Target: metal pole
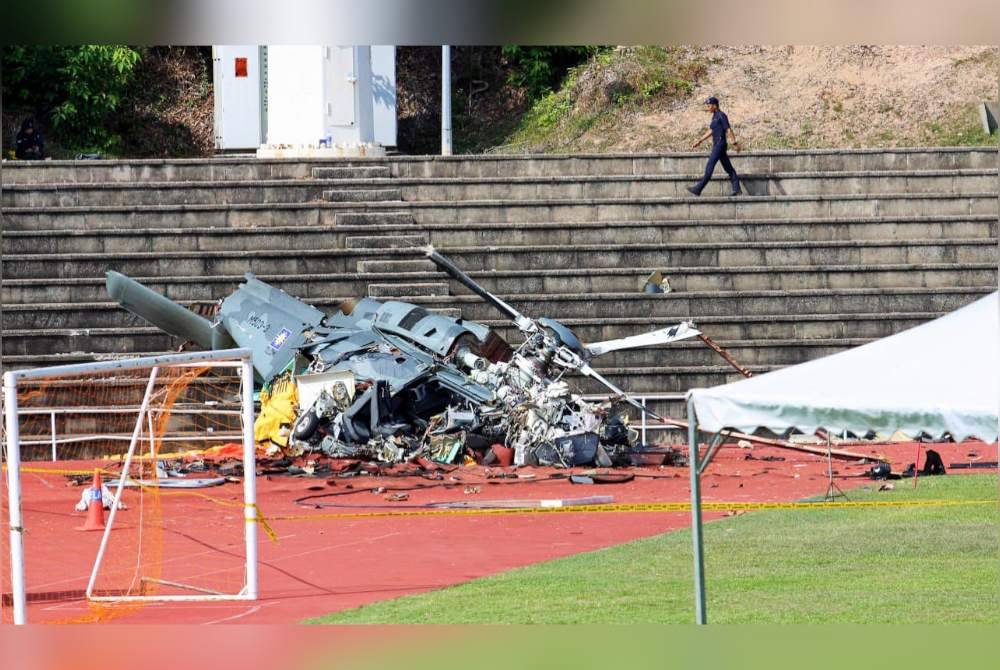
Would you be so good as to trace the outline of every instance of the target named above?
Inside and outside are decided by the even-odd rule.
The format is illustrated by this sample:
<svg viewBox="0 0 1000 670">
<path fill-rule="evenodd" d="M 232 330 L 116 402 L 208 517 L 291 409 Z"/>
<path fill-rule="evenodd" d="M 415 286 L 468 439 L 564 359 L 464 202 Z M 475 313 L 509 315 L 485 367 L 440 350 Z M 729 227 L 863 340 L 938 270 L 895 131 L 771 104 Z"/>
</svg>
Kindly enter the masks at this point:
<svg viewBox="0 0 1000 670">
<path fill-rule="evenodd" d="M 131 462 L 146 418 L 158 374 L 159 368 L 153 366 L 135 424 L 128 451 L 123 461 L 122 471 L 111 506 L 109 516 L 106 524 L 97 555 L 84 595 L 89 599 L 92 594 L 98 572 L 105 553 L 126 481 L 128 480 Z M 153 472 L 156 473 L 156 465 L 154 461 L 153 466 Z M 103 496 L 98 503 L 103 505 Z"/>
<path fill-rule="evenodd" d="M 244 452 L 243 464 L 244 470 L 245 537 L 246 549 L 246 595 L 252 599 L 258 599 L 258 572 L 257 527 L 255 451 L 254 433 L 253 374 L 252 361 L 245 357 L 241 368 L 243 440 Z"/>
<path fill-rule="evenodd" d="M 156 452 L 155 448 L 153 414 L 147 411 L 146 416 L 147 416 L 149 445 L 149 456 L 151 461 L 155 461 Z M 155 473 L 157 464 L 153 463 Z"/>
<path fill-rule="evenodd" d="M 234 366 L 231 362 L 222 362 L 227 357 L 241 359 L 250 354 L 248 349 L 226 349 L 194 352 L 104 361 L 17 370 L 9 372 L 18 380 L 62 377 L 86 374 L 98 370 L 106 372 L 131 370 L 177 364 L 182 365 L 187 364 L 192 367 Z"/>
<path fill-rule="evenodd" d="M 705 597 L 705 585 L 700 484 L 700 474 L 698 464 L 698 438 L 697 421 L 692 400 L 689 395 L 687 402 L 690 483 L 691 493 L 691 513 L 694 565 L 695 607 L 697 624 L 707 624 Z"/>
<path fill-rule="evenodd" d="M 56 414 L 53 410 L 50 414 L 51 447 L 51 459 L 53 462 L 57 461 L 57 448 L 56 425 Z"/>
<path fill-rule="evenodd" d="M 26 602 L 24 577 L 23 522 L 21 511 L 20 466 L 20 447 L 16 377 L 9 372 L 3 374 L 3 387 L 5 418 L 7 457 L 7 477 L 11 566 L 11 579 L 13 614 L 14 624 L 21 625 L 26 623 Z"/>
<path fill-rule="evenodd" d="M 450 62 L 451 58 L 451 47 L 445 44 L 442 48 L 442 103 L 441 126 L 441 154 L 445 156 L 452 156 L 452 117 L 451 72 Z"/>
<path fill-rule="evenodd" d="M 641 412 L 642 417 L 641 430 L 641 440 L 644 447 L 647 443 L 647 416 L 645 411 Z M 641 399 L 642 408 L 646 409 L 647 399 L 644 395 Z"/>
</svg>

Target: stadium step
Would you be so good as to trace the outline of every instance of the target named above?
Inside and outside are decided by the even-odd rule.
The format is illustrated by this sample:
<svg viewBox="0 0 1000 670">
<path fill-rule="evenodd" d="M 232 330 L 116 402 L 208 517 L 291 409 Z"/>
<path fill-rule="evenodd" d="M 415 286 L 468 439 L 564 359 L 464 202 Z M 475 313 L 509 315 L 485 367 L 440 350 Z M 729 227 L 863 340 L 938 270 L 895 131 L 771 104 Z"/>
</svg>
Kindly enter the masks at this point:
<svg viewBox="0 0 1000 670">
<path fill-rule="evenodd" d="M 382 284 L 372 283 L 368 284 L 367 296 L 381 300 L 391 300 L 395 299 L 407 301 L 416 297 L 449 296 L 449 285 L 445 282 L 440 283 L 400 283 Z"/>
<path fill-rule="evenodd" d="M 347 238 L 418 237 L 438 247 L 477 247 L 591 244 L 692 243 L 731 241 L 758 242 L 934 239 L 949 238 L 997 238 L 997 217 L 990 215 L 946 217 L 887 217 L 875 219 L 744 220 L 583 222 L 522 224 L 484 223 L 459 226 L 429 223 L 415 226 L 409 216 L 386 215 L 385 221 L 345 223 L 340 216 L 336 225 L 272 226 L 257 228 L 174 228 L 5 231 L 2 248 L 6 254 L 163 251 L 291 249 L 296 248 L 347 248 Z M 412 271 L 433 266 L 406 266 Z"/>
<path fill-rule="evenodd" d="M 335 222 L 338 226 L 383 226 L 387 225 L 408 226 L 414 225 L 413 213 L 407 212 L 401 212 L 383 211 L 370 213 L 366 212 L 344 212 L 336 215 Z"/>
<path fill-rule="evenodd" d="M 997 215 L 997 192 L 946 194 L 937 193 L 866 195 L 723 197 L 637 198 L 483 201 L 420 201 L 277 203 L 213 205 L 154 205 L 71 207 L 11 207 L 4 210 L 7 230 L 124 228 L 231 227 L 333 225 L 342 213 L 410 214 L 417 223 L 464 225 L 471 223 L 609 222 L 647 220 L 749 220 L 785 218 L 789 219 L 971 216 Z"/>
<path fill-rule="evenodd" d="M 970 263 L 996 263 L 997 249 L 995 242 L 987 239 L 972 240 L 951 239 L 947 240 L 797 242 L 625 245 L 609 248 L 605 245 L 514 247 L 494 247 L 487 256 L 477 246 L 440 249 L 464 271 L 519 270 L 533 267 L 574 269 L 584 276 L 588 268 L 604 267 L 669 269 L 673 267 L 696 266 L 851 265 Z M 69 254 L 11 254 L 6 256 L 4 276 L 12 279 L 38 277 L 100 277 L 109 269 L 133 276 L 155 276 L 167 274 L 187 274 L 201 277 L 222 274 L 309 274 L 376 269 L 368 262 L 383 257 L 396 260 L 419 258 L 422 251 L 416 248 L 387 248 L 383 249 L 305 249 L 299 250 L 156 252 Z"/>
<path fill-rule="evenodd" d="M 243 158 L 102 160 L 98 161 L 50 161 L 30 163 L 4 161 L 4 183 L 43 183 L 161 181 L 195 181 L 311 178 L 318 168 L 387 168 L 390 175 L 398 177 L 504 177 L 513 176 L 673 174 L 698 172 L 704 165 L 706 153 L 675 153 L 671 154 L 481 155 L 444 157 L 436 156 L 398 156 L 382 158 L 312 160 Z M 751 172 L 972 169 L 996 168 L 996 147 L 959 147 L 955 148 L 926 148 L 763 151 L 735 154 L 736 169 Z"/>
<path fill-rule="evenodd" d="M 108 329 L 83 330 L 69 331 L 66 336 L 56 331 L 40 331 L 36 339 L 25 337 L 16 337 L 4 345 L 4 355 L 9 356 L 45 355 L 50 352 L 88 352 L 96 354 L 125 354 L 138 351 L 175 350 L 182 342 L 178 339 L 159 333 L 133 333 L 112 331 L 113 335 L 101 332 Z M 866 339 L 846 339 L 782 340 L 716 341 L 743 365 L 787 365 L 838 352 L 871 341 Z M 725 362 L 716 353 L 697 339 L 659 347 L 612 352 L 595 360 L 605 367 L 653 367 L 664 364 L 689 366 L 721 364 Z"/>
<path fill-rule="evenodd" d="M 276 203 L 300 203 L 324 199 L 338 201 L 400 200 L 398 189 L 358 188 L 374 184 L 379 185 L 394 182 L 383 180 L 291 180 L 164 182 L 56 184 L 23 184 L 5 185 L 2 196 L 3 207 L 80 207 L 103 206 L 259 204 Z"/>
<path fill-rule="evenodd" d="M 323 190 L 322 195 L 323 199 L 332 202 L 377 202 L 398 201 L 402 200 L 402 193 L 401 189 L 395 188 L 375 188 L 359 189 L 343 188 L 339 189 Z"/>
<path fill-rule="evenodd" d="M 860 341 L 885 337 L 935 318 L 942 314 L 917 312 L 881 315 L 861 314 L 776 314 L 754 317 L 732 316 L 694 316 L 693 320 L 696 326 L 714 339 L 729 346 L 733 341 L 743 340 L 760 344 L 789 340 L 796 343 L 812 341 Z M 4 353 L 22 355 L 64 351 L 86 351 L 100 353 L 118 353 L 175 349 L 181 342 L 154 327 L 144 325 L 104 328 L 32 329 L 6 330 L 4 334 Z M 654 329 L 676 325 L 677 319 L 620 318 L 614 319 L 561 319 L 585 342 L 594 342 L 625 337 Z M 522 341 L 522 335 L 509 321 L 493 318 L 482 321 L 512 344 Z"/>
<path fill-rule="evenodd" d="M 939 288 L 988 285 L 996 281 L 996 263 L 964 264 L 946 263 L 942 264 L 880 265 L 735 266 L 729 267 L 700 266 L 603 268 L 556 270 L 472 271 L 469 275 L 486 289 L 498 294 L 513 294 L 639 292 L 643 290 L 647 277 L 655 271 L 663 271 L 674 293 L 720 290 L 778 290 L 911 287 Z M 337 298 L 366 295 L 369 284 L 391 285 L 405 292 L 409 285 L 448 281 L 447 276 L 431 267 L 410 273 L 398 267 L 412 261 L 361 261 L 358 265 L 383 267 L 377 271 L 311 274 L 259 274 L 259 278 L 299 298 Z M 83 278 L 34 278 L 8 279 L 3 282 L 2 296 L 5 303 L 68 302 L 93 302 L 107 299 L 104 275 Z M 241 274 L 210 276 L 139 276 L 133 277 L 153 290 L 176 300 L 217 300 L 229 294 L 244 279 Z M 468 294 L 468 290 L 456 282 L 449 282 L 453 293 Z"/>
<path fill-rule="evenodd" d="M 346 237 L 345 244 L 346 249 L 373 249 L 382 248 L 405 249 L 412 250 L 429 245 L 429 235 L 425 232 L 418 232 L 413 234 L 403 235 L 394 235 L 390 234 L 378 235 L 352 236 Z"/>
<path fill-rule="evenodd" d="M 359 166 L 335 167 L 313 167 L 311 170 L 311 178 L 324 180 L 329 179 L 363 179 L 386 178 L 391 176 L 389 167 L 384 165 L 374 166 L 370 166 L 357 165 Z"/>
<path fill-rule="evenodd" d="M 70 184 L 14 184 L 3 190 L 2 203 L 4 207 L 73 207 L 103 205 L 132 205 L 286 203 L 308 202 L 321 196 L 328 201 L 460 201 L 534 199 L 580 199 L 688 197 L 686 189 L 700 178 L 699 174 L 658 175 L 400 179 L 392 178 L 325 180 L 279 180 L 231 182 L 161 182 Z M 749 173 L 742 175 L 743 189 L 748 196 L 771 196 L 918 193 L 946 194 L 996 191 L 998 172 L 994 170 L 885 171 L 881 172 Z M 728 195 L 732 188 L 724 175 L 714 178 L 702 193 L 703 197 Z"/>
<path fill-rule="evenodd" d="M 717 291 L 658 294 L 626 293 L 588 293 L 529 295 L 508 294 L 499 296 L 524 313 L 535 317 L 548 316 L 562 320 L 581 319 L 612 319 L 683 320 L 692 318 L 741 316 L 747 318 L 776 314 L 865 314 L 890 316 L 894 313 L 933 312 L 944 313 L 965 305 L 994 290 L 995 284 L 977 287 L 795 290 L 791 291 Z M 2 326 L 4 330 L 128 327 L 143 325 L 140 320 L 113 303 L 105 300 L 98 302 L 15 304 L 4 305 Z M 450 295 L 437 297 L 413 297 L 409 301 L 429 309 L 459 310 L 464 318 L 472 320 L 496 320 L 498 316 L 494 307 L 475 296 Z M 304 299 L 329 314 L 347 296 Z M 214 301 L 177 301 L 183 304 L 210 304 Z"/>
</svg>

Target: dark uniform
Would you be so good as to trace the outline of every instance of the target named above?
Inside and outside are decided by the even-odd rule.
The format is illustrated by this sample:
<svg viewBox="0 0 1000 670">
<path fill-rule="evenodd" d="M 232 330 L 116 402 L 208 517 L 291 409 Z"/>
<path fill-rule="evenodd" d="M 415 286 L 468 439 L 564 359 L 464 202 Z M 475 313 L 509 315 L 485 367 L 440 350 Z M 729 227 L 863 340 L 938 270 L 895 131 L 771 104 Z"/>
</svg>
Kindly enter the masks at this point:
<svg viewBox="0 0 1000 670">
<path fill-rule="evenodd" d="M 732 194 L 736 195 L 741 192 L 739 178 L 729 159 L 727 151 L 727 137 L 726 132 L 730 127 L 727 115 L 720 110 L 716 110 L 713 114 L 710 126 L 712 133 L 713 146 L 706 166 L 703 178 L 690 190 L 696 194 L 700 194 L 712 176 L 717 163 L 721 162 L 724 169 L 729 176 L 732 186 Z"/>
<path fill-rule="evenodd" d="M 21 128 L 15 138 L 15 158 L 23 160 L 40 160 L 44 158 L 44 142 L 32 119 L 26 119 L 22 124 Z"/>
</svg>

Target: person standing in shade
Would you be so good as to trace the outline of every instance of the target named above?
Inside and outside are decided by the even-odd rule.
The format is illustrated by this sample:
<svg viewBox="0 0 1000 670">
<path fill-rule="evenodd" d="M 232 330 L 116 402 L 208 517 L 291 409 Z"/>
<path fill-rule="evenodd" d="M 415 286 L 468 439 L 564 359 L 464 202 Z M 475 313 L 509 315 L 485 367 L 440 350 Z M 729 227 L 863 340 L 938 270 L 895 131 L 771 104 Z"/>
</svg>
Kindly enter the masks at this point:
<svg viewBox="0 0 1000 670">
<path fill-rule="evenodd" d="M 28 118 L 23 121 L 20 129 L 15 138 L 15 157 L 20 160 L 40 160 L 44 158 L 44 143 L 40 133 L 36 130 L 33 118 Z"/>
<path fill-rule="evenodd" d="M 700 196 L 702 191 L 711 178 L 717 163 L 721 162 L 724 169 L 729 176 L 732 186 L 731 196 L 736 196 L 742 193 L 738 176 L 728 156 L 727 134 L 737 152 L 740 148 L 726 114 L 719 109 L 719 101 L 715 96 L 705 99 L 706 110 L 712 114 L 709 130 L 694 143 L 692 149 L 696 148 L 708 138 L 712 138 L 712 149 L 706 165 L 704 176 L 695 186 L 686 189 L 695 196 Z"/>
</svg>

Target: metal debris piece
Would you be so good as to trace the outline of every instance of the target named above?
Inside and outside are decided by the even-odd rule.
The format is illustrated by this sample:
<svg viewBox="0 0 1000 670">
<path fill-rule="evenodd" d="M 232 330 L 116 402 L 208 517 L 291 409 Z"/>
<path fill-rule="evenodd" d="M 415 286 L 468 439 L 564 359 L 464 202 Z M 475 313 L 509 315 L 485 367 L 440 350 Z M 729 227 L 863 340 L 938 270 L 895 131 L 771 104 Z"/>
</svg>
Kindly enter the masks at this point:
<svg viewBox="0 0 1000 670">
<path fill-rule="evenodd" d="M 748 369 L 740 364 L 731 354 L 716 343 L 708 336 L 703 333 L 699 333 L 698 338 L 710 348 L 718 354 L 743 376 L 748 378 L 753 376 L 752 372 Z"/>
<path fill-rule="evenodd" d="M 520 509 L 553 508 L 610 504 L 614 502 L 614 496 L 589 496 L 577 498 L 545 499 L 479 500 L 470 500 L 452 501 L 432 504 L 430 507 L 450 509 Z"/>
</svg>

